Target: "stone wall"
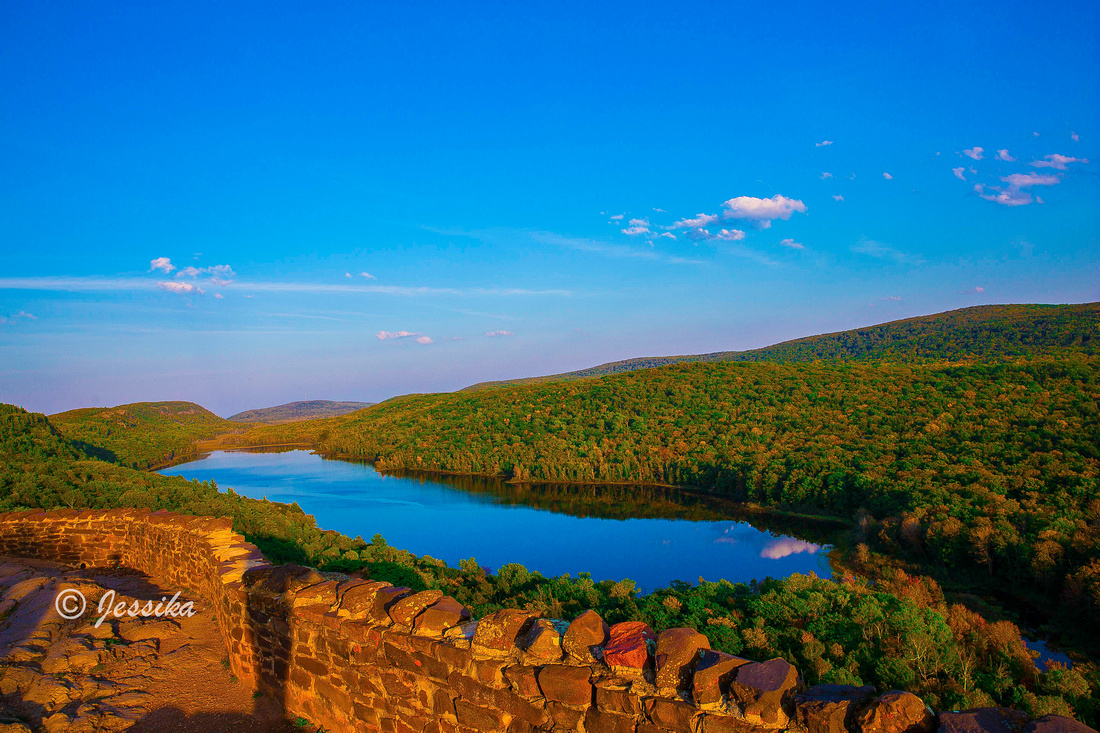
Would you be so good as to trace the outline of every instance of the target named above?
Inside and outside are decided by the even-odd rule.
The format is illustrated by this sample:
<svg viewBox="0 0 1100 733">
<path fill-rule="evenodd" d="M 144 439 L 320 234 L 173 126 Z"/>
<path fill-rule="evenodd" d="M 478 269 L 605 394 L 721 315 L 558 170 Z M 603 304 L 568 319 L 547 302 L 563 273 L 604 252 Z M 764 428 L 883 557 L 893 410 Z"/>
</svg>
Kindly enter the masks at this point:
<svg viewBox="0 0 1100 733">
<path fill-rule="evenodd" d="M 331 731 L 441 732 L 562 730 L 595 733 L 712 733 L 794 729 L 817 733 L 930 733 L 938 727 L 945 733 L 1084 733 L 1090 729 L 1065 717 L 1049 716 L 1034 722 L 1003 708 L 934 715 L 913 695 L 894 691 L 877 696 L 873 688 L 826 685 L 805 689 L 797 670 L 780 658 L 757 663 L 711 650 L 705 637 L 691 629 L 671 629 L 655 635 L 644 623 L 630 622 L 609 626 L 592 610 L 569 622 L 542 618 L 539 613 L 510 608 L 474 622 L 467 608 L 439 591 L 421 592 L 292 565 L 273 567 L 256 548 L 231 530 L 231 521 L 139 509 L 0 513 L 0 554 L 56 560 L 73 565 L 126 565 L 151 575 L 167 589 L 191 589 L 210 603 L 224 638 L 233 672 L 243 682 L 280 701 L 290 717 L 300 716 Z"/>
</svg>

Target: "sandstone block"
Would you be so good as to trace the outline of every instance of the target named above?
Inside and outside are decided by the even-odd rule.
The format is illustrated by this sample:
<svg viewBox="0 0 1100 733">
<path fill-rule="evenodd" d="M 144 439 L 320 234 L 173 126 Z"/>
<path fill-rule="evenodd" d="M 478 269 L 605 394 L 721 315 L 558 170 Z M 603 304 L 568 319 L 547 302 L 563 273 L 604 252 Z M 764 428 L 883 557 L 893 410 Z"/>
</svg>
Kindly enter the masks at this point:
<svg viewBox="0 0 1100 733">
<path fill-rule="evenodd" d="M 387 609 L 388 614 L 395 623 L 407 627 L 411 627 L 416 616 L 429 606 L 439 600 L 443 595 L 442 591 L 433 589 L 415 593 L 397 600 Z"/>
<path fill-rule="evenodd" d="M 587 610 L 571 622 L 562 637 L 562 647 L 569 655 L 582 662 L 592 662 L 596 658 L 593 653 L 595 647 L 603 647 L 610 639 L 610 627 L 595 610 Z"/>
<path fill-rule="evenodd" d="M 673 628 L 661 632 L 657 638 L 655 662 L 656 666 L 656 684 L 658 688 L 677 690 L 689 687 L 693 673 L 700 660 L 700 652 L 710 648 L 709 641 L 703 634 L 688 628 Z"/>
<path fill-rule="evenodd" d="M 588 709 L 584 721 L 584 725 L 586 733 L 635 733 L 636 721 L 635 717 L 600 711 L 596 706 Z"/>
<path fill-rule="evenodd" d="M 681 701 L 661 698 L 647 698 L 644 702 L 646 715 L 654 724 L 663 729 L 674 731 L 692 731 L 692 720 L 698 711 L 695 706 Z"/>
<path fill-rule="evenodd" d="M 750 660 L 745 659 L 714 650 L 705 650 L 702 654 L 694 673 L 693 682 L 693 697 L 696 703 L 700 705 L 720 703 L 728 693 L 730 683 L 736 674 L 736 670 L 742 666 L 750 664 Z"/>
<path fill-rule="evenodd" d="M 799 676 L 797 670 L 785 660 L 777 658 L 761 663 L 752 663 L 739 667 L 735 676 L 730 685 L 730 693 L 743 707 L 746 719 L 758 719 L 767 725 L 776 726 L 784 725 L 788 719 L 783 706 L 792 701 L 799 684 Z"/>
<path fill-rule="evenodd" d="M 919 697 L 907 692 L 892 691 L 876 698 L 859 716 L 858 721 L 860 733 L 931 733 L 936 727 L 936 718 Z"/>
<path fill-rule="evenodd" d="M 562 644 L 562 634 L 565 629 L 565 622 L 547 619 L 537 619 L 519 641 L 519 646 L 530 655 L 539 661 L 548 662 L 556 662 L 561 661 L 563 655 Z"/>
<path fill-rule="evenodd" d="M 388 625 L 391 621 L 387 610 L 396 602 L 412 594 L 411 588 L 403 587 L 385 587 L 377 590 L 371 603 L 371 607 L 367 614 L 370 619 Z"/>
<path fill-rule="evenodd" d="M 537 675 L 537 681 L 544 697 L 548 700 L 558 702 L 576 707 L 580 707 L 590 705 L 593 699 L 593 689 L 590 681 L 591 671 L 588 667 L 573 667 L 561 665 L 548 665 L 540 670 Z"/>
<path fill-rule="evenodd" d="M 645 666 L 649 658 L 651 643 L 655 646 L 656 636 L 650 627 L 643 622 L 621 622 L 609 628 L 609 640 L 604 649 L 604 660 L 609 666 L 630 668 L 639 670 Z"/>
<path fill-rule="evenodd" d="M 1026 725 L 1023 733 L 1098 733 L 1095 730 L 1071 718 L 1058 715 L 1046 715 Z"/>
<path fill-rule="evenodd" d="M 446 629 L 452 628 L 470 620 L 471 614 L 469 609 L 450 596 L 444 596 L 424 610 L 415 620 L 414 633 L 425 636 L 440 637 Z"/>
<path fill-rule="evenodd" d="M 480 620 L 472 641 L 473 646 L 486 650 L 501 652 L 510 651 L 515 645 L 516 641 L 520 634 L 527 630 L 529 624 L 542 616 L 542 612 L 517 609 L 502 609 Z"/>
<path fill-rule="evenodd" d="M 944 712 L 939 714 L 939 730 L 943 733 L 1020 733 L 1028 722 L 1027 716 L 1022 712 L 1006 708 L 982 708 L 959 712 Z"/>
<path fill-rule="evenodd" d="M 849 726 L 853 726 L 858 712 L 874 696 L 874 688 L 869 686 L 835 685 L 818 685 L 796 696 L 795 700 L 796 722 L 810 733 L 846 733 Z"/>
</svg>

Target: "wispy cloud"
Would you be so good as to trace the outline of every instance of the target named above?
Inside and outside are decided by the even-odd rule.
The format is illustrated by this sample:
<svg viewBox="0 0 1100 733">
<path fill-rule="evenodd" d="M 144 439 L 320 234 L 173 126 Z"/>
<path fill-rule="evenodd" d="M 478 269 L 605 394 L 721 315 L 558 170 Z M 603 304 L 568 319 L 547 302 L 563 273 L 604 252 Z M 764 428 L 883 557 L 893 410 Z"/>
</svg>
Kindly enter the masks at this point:
<svg viewBox="0 0 1100 733">
<path fill-rule="evenodd" d="M 791 238 L 788 238 L 780 240 L 779 245 L 790 248 L 799 250 L 804 249 L 804 245 L 798 242 Z"/>
<path fill-rule="evenodd" d="M 427 345 L 433 343 L 433 341 L 430 337 L 426 336 L 419 336 L 415 338 L 416 343 L 423 345 Z"/>
<path fill-rule="evenodd" d="M 1088 159 L 1064 156 L 1059 154 L 1045 155 L 1043 160 L 1037 160 L 1030 163 L 1031 167 L 1044 168 L 1050 168 L 1063 171 L 1068 170 L 1067 164 L 1072 163 L 1077 163 L 1088 164 Z"/>
<path fill-rule="evenodd" d="M 882 175 L 884 179 L 889 180 L 893 180 L 893 176 L 889 173 L 887 172 L 883 172 Z"/>
<path fill-rule="evenodd" d="M 730 219 L 744 219 L 750 221 L 758 228 L 762 229 L 769 228 L 773 220 L 778 219 L 787 220 L 796 212 L 803 213 L 808 209 L 802 201 L 777 194 L 769 198 L 760 198 L 745 196 L 736 197 L 723 202 L 723 218 Z"/>
<path fill-rule="evenodd" d="M 960 180 L 965 181 L 966 179 L 964 174 L 965 172 L 965 168 L 961 166 L 952 169 L 952 173 Z"/>
<path fill-rule="evenodd" d="M 838 202 L 842 202 L 845 200 L 843 195 L 837 194 L 838 195 L 833 195 L 834 200 Z"/>
<path fill-rule="evenodd" d="M 506 234 L 528 237 L 538 243 L 549 244 L 575 250 L 595 253 L 614 258 L 634 258 L 651 260 L 673 264 L 703 265 L 706 261 L 669 255 L 651 248 L 641 249 L 635 247 L 592 239 L 570 236 L 549 232 L 521 232 L 500 232 L 484 233 L 496 237 Z M 470 236 L 483 236 L 483 233 L 471 233 Z"/>
<path fill-rule="evenodd" d="M 984 148 L 977 146 L 969 149 L 963 149 L 963 154 L 975 160 L 982 160 L 983 156 Z"/>
<path fill-rule="evenodd" d="M 445 288 L 421 286 L 396 286 L 298 282 L 262 282 L 236 281 L 235 289 L 246 292 L 285 293 L 348 294 L 376 294 L 408 297 L 435 296 L 475 297 L 484 296 L 554 296 L 567 297 L 572 295 L 572 291 L 564 289 L 490 288 Z M 33 277 L 0 278 L 0 289 L 35 290 L 66 292 L 112 292 L 154 290 L 162 286 L 157 281 L 137 278 Z M 189 283 L 175 281 L 175 285 L 193 285 Z"/>
<path fill-rule="evenodd" d="M 20 320 L 27 320 L 34 321 L 38 320 L 36 316 L 23 310 L 9 316 L 0 316 L 0 325 L 14 323 Z"/>
<path fill-rule="evenodd" d="M 880 259 L 888 259 L 901 264 L 919 265 L 924 263 L 924 258 L 919 255 L 910 254 L 896 249 L 886 244 L 871 239 L 863 238 L 851 247 L 852 251 Z"/>
<path fill-rule="evenodd" d="M 902 300 L 901 296 L 885 296 L 880 299 L 883 301 L 900 301 Z"/>
<path fill-rule="evenodd" d="M 372 280 L 376 279 L 377 278 L 373 275 L 365 271 L 360 273 L 360 276 L 365 279 Z"/>
<path fill-rule="evenodd" d="M 485 333 L 485 337 L 492 337 L 494 338 L 511 336 L 514 335 L 512 331 L 504 330 L 493 330 Z"/>
<path fill-rule="evenodd" d="M 216 299 L 222 299 L 225 297 L 220 293 L 214 293 L 213 297 Z"/>
<path fill-rule="evenodd" d="M 150 261 L 150 272 L 158 270 L 168 273 L 175 269 L 168 257 L 159 257 Z"/>
<path fill-rule="evenodd" d="M 695 241 L 706 241 L 710 240 L 730 242 L 743 240 L 745 237 L 745 231 L 734 229 L 721 229 L 716 232 L 712 232 L 706 229 L 698 228 L 688 232 L 686 236 Z"/>
<path fill-rule="evenodd" d="M 815 142 L 815 147 L 818 147 L 829 146 L 835 143 L 831 140 L 823 140 L 823 141 L 816 143 Z"/>
<path fill-rule="evenodd" d="M 980 286 L 976 286 L 968 290 L 958 291 L 962 294 L 977 294 L 984 293 L 984 288 Z"/>
<path fill-rule="evenodd" d="M 350 272 L 345 272 L 345 278 L 350 279 L 352 278 L 352 276 Z"/>
<path fill-rule="evenodd" d="M 401 339 L 422 336 L 422 334 L 418 332 L 412 332 L 405 330 L 396 331 L 392 332 L 383 330 L 376 333 L 375 336 L 380 341 Z"/>
<path fill-rule="evenodd" d="M 1074 131 L 1075 132 L 1071 132 L 1071 140 L 1074 142 L 1079 142 L 1079 134 Z"/>
<path fill-rule="evenodd" d="M 166 291 L 178 294 L 191 294 L 196 293 L 200 295 L 206 293 L 203 289 L 197 286 L 192 283 L 176 281 L 166 281 L 158 283 L 158 287 Z"/>
<path fill-rule="evenodd" d="M 833 178 L 833 174 L 829 172 L 822 172 L 820 175 L 820 179 L 825 180 L 832 178 Z"/>
<path fill-rule="evenodd" d="M 1050 186 L 1059 184 L 1062 180 L 1058 175 L 1031 173 L 1023 174 L 1018 173 L 1000 178 L 1008 187 L 989 187 L 990 193 L 986 193 L 986 187 L 981 184 L 975 184 L 974 191 L 982 198 L 1006 206 L 1020 206 L 1030 204 L 1034 202 L 1042 203 L 1042 199 L 1022 190 L 1034 186 Z"/>
<path fill-rule="evenodd" d="M 679 220 L 670 225 L 670 228 L 692 229 L 706 227 L 719 221 L 719 217 L 716 215 L 701 213 L 693 217 Z"/>
<path fill-rule="evenodd" d="M 996 154 L 996 159 L 1006 162 L 1015 162 L 1016 158 L 1012 157 L 1007 149 L 999 149 Z"/>
<path fill-rule="evenodd" d="M 618 215 L 613 215 L 609 218 L 613 221 L 620 221 L 624 219 L 625 218 L 625 214 L 616 214 Z"/>
</svg>

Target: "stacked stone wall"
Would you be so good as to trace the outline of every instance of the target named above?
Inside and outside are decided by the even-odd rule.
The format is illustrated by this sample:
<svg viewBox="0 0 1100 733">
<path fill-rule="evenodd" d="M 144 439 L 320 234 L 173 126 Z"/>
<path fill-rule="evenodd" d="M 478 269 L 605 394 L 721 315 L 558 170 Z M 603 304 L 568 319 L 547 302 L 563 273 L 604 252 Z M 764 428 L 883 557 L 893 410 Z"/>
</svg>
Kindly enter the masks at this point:
<svg viewBox="0 0 1100 733">
<path fill-rule="evenodd" d="M 657 634 L 640 621 L 609 626 L 592 610 L 569 622 L 542 618 L 538 612 L 508 608 L 476 621 L 462 604 L 436 590 L 415 593 L 406 588 L 290 565 L 274 567 L 223 518 L 193 517 L 144 509 L 0 513 L 0 555 L 49 559 L 75 566 L 126 566 L 146 573 L 168 590 L 187 590 L 202 597 L 217 618 L 232 670 L 242 682 L 281 702 L 289 717 L 302 717 L 330 731 L 465 733 L 473 731 L 578 731 L 590 733 L 709 733 L 792 730 L 820 733 L 957 733 L 1085 733 L 1092 730 L 1070 719 L 1051 715 L 1033 722 L 1014 711 L 995 708 L 935 715 L 910 693 L 837 685 L 821 685 L 806 689 L 797 670 L 781 658 L 757 662 L 711 650 L 704 636 L 690 629 L 670 629 Z"/>
</svg>

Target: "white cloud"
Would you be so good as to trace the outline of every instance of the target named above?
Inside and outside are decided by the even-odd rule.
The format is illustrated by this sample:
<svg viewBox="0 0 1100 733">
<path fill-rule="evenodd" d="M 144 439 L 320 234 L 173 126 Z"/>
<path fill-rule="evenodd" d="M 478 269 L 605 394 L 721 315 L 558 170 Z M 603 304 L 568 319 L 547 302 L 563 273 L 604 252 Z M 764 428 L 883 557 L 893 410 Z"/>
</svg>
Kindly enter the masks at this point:
<svg viewBox="0 0 1100 733">
<path fill-rule="evenodd" d="M 352 277 L 351 273 L 349 272 L 345 272 L 345 278 L 351 279 Z"/>
<path fill-rule="evenodd" d="M 614 221 L 620 221 L 624 218 L 625 214 L 616 214 L 618 215 L 613 215 L 609 218 Z"/>
<path fill-rule="evenodd" d="M 630 236 L 634 236 L 651 233 L 650 229 L 646 226 L 640 225 L 632 225 L 632 226 L 622 229 L 621 232 Z"/>
<path fill-rule="evenodd" d="M 653 207 L 653 211 L 661 213 L 667 213 L 667 211 L 663 209 L 655 207 Z"/>
<path fill-rule="evenodd" d="M 427 345 L 433 343 L 433 341 L 430 337 L 426 336 L 420 336 L 415 338 L 416 343 L 423 345 Z"/>
<path fill-rule="evenodd" d="M 816 143 L 815 142 L 815 147 L 819 147 L 828 146 L 834 144 L 834 141 L 830 140 L 823 140 L 823 141 Z"/>
<path fill-rule="evenodd" d="M 359 275 L 365 279 L 369 279 L 372 280 L 377 279 L 373 275 L 367 272 L 361 272 Z"/>
<path fill-rule="evenodd" d="M 1038 161 L 1033 161 L 1030 166 L 1040 168 L 1050 168 L 1065 171 L 1068 163 L 1079 163 L 1088 164 L 1088 159 L 1069 157 L 1058 154 L 1044 156 L 1044 160 Z"/>
<path fill-rule="evenodd" d="M 695 217 L 682 219 L 673 223 L 669 228 L 696 228 L 705 227 L 717 222 L 720 218 L 716 215 L 701 213 Z"/>
<path fill-rule="evenodd" d="M 215 293 L 213 297 L 217 299 L 223 299 L 224 296 L 220 293 Z"/>
<path fill-rule="evenodd" d="M 1039 137 L 1040 135 L 1040 133 L 1036 131 L 1032 133 L 1034 137 Z"/>
<path fill-rule="evenodd" d="M 975 184 L 974 191 L 982 198 L 1006 206 L 1016 206 L 1027 205 L 1033 202 L 1033 198 L 1030 194 L 1022 192 L 1018 190 L 1001 190 L 995 187 L 992 189 L 996 193 L 984 193 L 985 188 L 980 184 Z"/>
<path fill-rule="evenodd" d="M 960 180 L 965 181 L 966 179 L 964 174 L 965 168 L 961 166 L 952 169 L 952 173 Z"/>
<path fill-rule="evenodd" d="M 824 180 L 828 179 L 833 178 L 833 174 L 829 172 L 822 172 L 820 175 L 820 179 Z"/>
<path fill-rule="evenodd" d="M 168 273 L 175 269 L 175 266 L 171 264 L 169 257 L 159 257 L 150 261 L 150 271 L 159 270 Z"/>
<path fill-rule="evenodd" d="M 745 219 L 750 221 L 757 227 L 761 229 L 770 227 L 772 220 L 779 219 L 788 220 L 794 212 L 804 213 L 807 209 L 806 205 L 800 200 L 789 198 L 778 194 L 768 198 L 758 198 L 746 196 L 740 196 L 726 201 L 721 205 L 727 210 L 722 214 L 725 219 Z"/>
<path fill-rule="evenodd" d="M 838 194 L 837 195 L 833 195 L 834 200 L 838 202 L 842 202 L 845 200 L 843 196 Z"/>
<path fill-rule="evenodd" d="M 204 294 L 203 290 L 191 283 L 172 281 L 158 282 L 158 287 L 169 292 L 180 294 L 189 294 L 193 293 Z"/>
<path fill-rule="evenodd" d="M 1033 186 L 1048 186 L 1055 185 L 1061 182 L 1061 177 L 1051 174 L 1038 174 L 1034 173 L 1022 174 L 1017 173 L 1000 178 L 1003 182 L 1008 183 L 1011 188 L 1017 189 Z"/>
<path fill-rule="evenodd" d="M 1012 157 L 1007 149 L 1000 149 L 997 151 L 996 158 L 999 160 L 1007 162 L 1015 162 L 1017 159 Z"/>
<path fill-rule="evenodd" d="M 485 337 L 505 337 L 509 336 L 514 335 L 512 331 L 504 330 L 495 330 L 493 331 L 489 331 L 485 333 Z"/>
<path fill-rule="evenodd" d="M 669 238 L 675 240 L 677 239 L 676 235 L 675 235 L 670 232 L 664 232 L 658 236 L 665 238 Z"/>
<path fill-rule="evenodd" d="M 882 175 L 884 179 L 889 180 L 893 180 L 893 176 L 887 172 L 883 172 L 883 174 Z"/>
<path fill-rule="evenodd" d="M 804 245 L 796 241 L 791 238 L 782 239 L 779 243 L 782 246 L 799 250 L 804 249 Z"/>
<path fill-rule="evenodd" d="M 745 234 L 742 230 L 732 229 L 722 229 L 717 232 L 712 232 L 703 228 L 696 228 L 688 232 L 687 236 L 694 241 L 706 241 L 710 240 L 719 241 L 739 241 L 745 238 Z"/>
<path fill-rule="evenodd" d="M 1071 140 L 1074 142 L 1079 142 L 1079 137 L 1078 133 L 1074 132 L 1071 132 Z"/>
<path fill-rule="evenodd" d="M 963 154 L 975 160 L 982 160 L 983 156 L 984 148 L 977 146 L 969 149 L 963 149 Z"/>
<path fill-rule="evenodd" d="M 23 310 L 19 311 L 19 312 L 7 317 L 3 316 L 0 316 L 0 325 L 11 323 L 14 323 L 19 320 L 22 319 L 34 321 L 38 320 L 36 316 Z"/>
<path fill-rule="evenodd" d="M 760 557 L 767 559 L 780 559 L 795 554 L 805 553 L 816 554 L 822 546 L 793 538 L 788 537 L 771 541 L 761 550 Z"/>
<path fill-rule="evenodd" d="M 215 265 L 202 268 L 197 268 L 193 266 L 189 266 L 181 270 L 176 274 L 175 278 L 188 277 L 194 279 L 200 275 L 207 274 L 211 276 L 211 280 L 215 285 L 222 286 L 228 285 L 233 282 L 230 278 L 235 276 L 233 269 L 228 265 Z"/>
<path fill-rule="evenodd" d="M 887 301 L 900 301 L 902 300 L 901 296 L 885 296 L 880 300 Z"/>
<path fill-rule="evenodd" d="M 375 334 L 375 337 L 379 340 L 403 339 L 405 338 L 422 336 L 422 334 L 415 332 L 411 332 L 404 330 L 393 332 L 382 330 Z"/>
<path fill-rule="evenodd" d="M 913 255 L 896 249 L 878 241 L 863 238 L 851 247 L 852 251 L 880 259 L 890 259 L 900 264 L 907 264 L 918 265 L 924 263 L 924 259 L 919 255 Z"/>
</svg>

